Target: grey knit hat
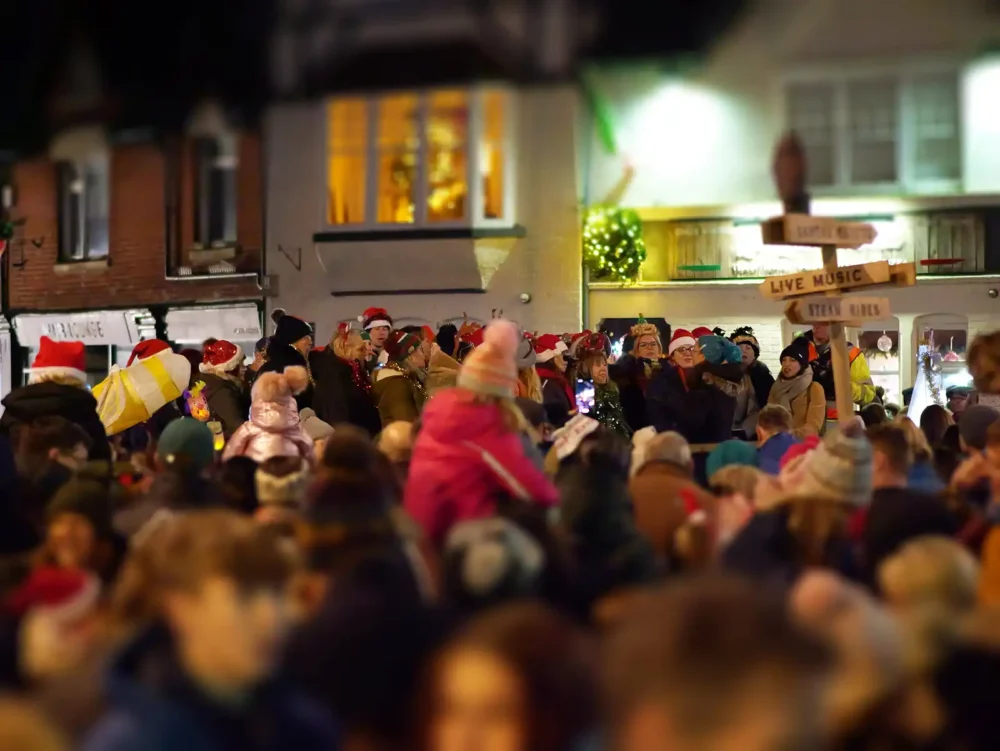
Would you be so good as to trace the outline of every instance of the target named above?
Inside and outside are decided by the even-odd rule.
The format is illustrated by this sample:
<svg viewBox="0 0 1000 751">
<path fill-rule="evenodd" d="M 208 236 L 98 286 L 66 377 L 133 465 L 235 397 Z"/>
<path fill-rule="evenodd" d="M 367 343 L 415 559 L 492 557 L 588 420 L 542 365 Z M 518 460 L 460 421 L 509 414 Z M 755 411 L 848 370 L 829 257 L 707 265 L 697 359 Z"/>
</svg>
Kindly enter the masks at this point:
<svg viewBox="0 0 1000 751">
<path fill-rule="evenodd" d="M 807 456 L 803 465 L 801 481 L 792 489 L 796 497 L 838 501 L 860 507 L 870 503 L 873 488 L 872 467 L 873 452 L 864 430 L 864 425 L 860 418 L 851 418 L 828 433 L 818 448 Z"/>
<path fill-rule="evenodd" d="M 536 363 L 536 355 L 533 345 L 532 340 L 520 333 L 519 343 L 516 354 L 516 361 L 518 370 L 524 370 L 534 366 Z"/>
</svg>

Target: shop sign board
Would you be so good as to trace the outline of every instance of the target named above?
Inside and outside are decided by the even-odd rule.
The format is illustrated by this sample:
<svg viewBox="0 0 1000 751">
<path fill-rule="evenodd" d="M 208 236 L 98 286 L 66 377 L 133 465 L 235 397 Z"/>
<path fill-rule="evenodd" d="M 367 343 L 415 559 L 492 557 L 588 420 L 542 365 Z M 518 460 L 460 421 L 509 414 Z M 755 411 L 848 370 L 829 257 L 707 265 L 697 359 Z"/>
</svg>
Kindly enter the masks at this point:
<svg viewBox="0 0 1000 751">
<path fill-rule="evenodd" d="M 877 236 L 877 232 L 871 224 L 856 222 L 848 222 L 826 217 L 816 217 L 804 214 L 789 214 L 768 220 L 761 224 L 763 243 L 770 245 L 821 246 L 832 246 L 840 248 L 857 248 L 872 243 Z"/>
<path fill-rule="evenodd" d="M 141 340 L 136 311 L 94 311 L 79 313 L 51 314 L 25 314 L 16 316 L 12 321 L 21 346 L 36 349 L 43 336 L 56 341 L 79 341 L 88 346 L 131 346 Z"/>
<path fill-rule="evenodd" d="M 890 268 L 887 261 L 879 261 L 860 265 L 839 267 L 835 270 L 820 269 L 767 278 L 760 286 L 763 296 L 775 300 L 781 300 L 813 294 L 887 283 L 890 281 Z"/>
<path fill-rule="evenodd" d="M 253 342 L 263 336 L 258 307 L 254 305 L 248 305 L 187 308 L 180 308 L 168 310 L 165 317 L 168 337 L 171 341 L 187 344 L 194 343 L 198 344 L 211 337 L 221 338 L 234 342 Z"/>
<path fill-rule="evenodd" d="M 890 317 L 890 307 L 888 298 L 864 297 L 841 298 L 837 297 L 820 297 L 815 299 L 797 300 L 788 303 L 785 310 L 786 316 L 790 322 L 798 324 L 823 323 L 850 323 L 884 319 Z"/>
</svg>

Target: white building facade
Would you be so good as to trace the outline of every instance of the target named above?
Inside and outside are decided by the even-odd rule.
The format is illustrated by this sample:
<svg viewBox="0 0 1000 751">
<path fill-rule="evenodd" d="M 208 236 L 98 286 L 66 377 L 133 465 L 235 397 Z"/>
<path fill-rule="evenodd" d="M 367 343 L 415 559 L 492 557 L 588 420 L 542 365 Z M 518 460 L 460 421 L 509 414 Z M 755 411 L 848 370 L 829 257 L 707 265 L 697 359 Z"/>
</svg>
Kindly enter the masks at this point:
<svg viewBox="0 0 1000 751">
<path fill-rule="evenodd" d="M 612 114 L 619 153 L 609 154 L 595 129 L 585 147 L 584 191 L 594 201 L 621 180 L 623 162 L 636 167 L 619 201 L 642 216 L 649 255 L 639 283 L 631 287 L 591 282 L 583 322 L 591 327 L 607 317 L 662 316 L 675 327 L 753 325 L 762 344 L 762 357 L 773 365 L 795 331 L 783 318 L 782 304 L 764 299 L 757 290 L 761 277 L 820 267 L 819 249 L 764 248 L 759 222 L 781 212 L 771 174 L 773 145 L 789 127 L 798 131 L 808 150 L 813 213 L 872 222 L 880 233 L 874 244 L 840 254 L 842 264 L 881 260 L 917 263 L 918 286 L 886 291 L 894 315 L 850 334 L 868 354 L 873 373 L 893 398 L 914 382 L 917 342 L 933 327 L 937 344 L 962 360 L 967 342 L 978 331 L 1000 328 L 1000 105 L 1000 61 L 985 50 L 1000 32 L 997 20 L 980 0 L 959 0 L 949 4 L 928 0 L 763 0 L 699 65 L 681 73 L 658 67 L 595 70 L 589 81 Z M 894 342 L 887 353 L 876 347 L 884 333 Z"/>
</svg>

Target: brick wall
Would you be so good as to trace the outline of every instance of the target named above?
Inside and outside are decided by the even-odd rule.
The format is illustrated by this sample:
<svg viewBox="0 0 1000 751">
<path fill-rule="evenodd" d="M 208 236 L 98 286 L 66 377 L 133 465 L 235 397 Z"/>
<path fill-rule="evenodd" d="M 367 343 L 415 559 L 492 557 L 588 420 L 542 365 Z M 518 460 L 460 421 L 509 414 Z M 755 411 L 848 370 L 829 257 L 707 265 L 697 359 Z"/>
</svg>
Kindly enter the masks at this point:
<svg viewBox="0 0 1000 751">
<path fill-rule="evenodd" d="M 180 281 L 166 279 L 165 157 L 156 145 L 144 144 L 113 147 L 110 163 L 109 255 L 106 263 L 58 263 L 58 225 L 57 176 L 55 164 L 45 158 L 19 163 L 13 171 L 19 199 L 13 215 L 27 218 L 24 230 L 23 266 L 16 266 L 23 259 L 17 242 L 9 251 L 9 308 L 14 311 L 39 311 L 92 309 L 261 298 L 259 289 L 253 279 Z M 261 248 L 264 225 L 261 212 L 261 162 L 258 136 L 245 136 L 241 139 L 238 198 L 238 239 L 245 248 Z M 182 180 L 182 205 L 191 213 L 193 184 Z M 42 241 L 37 249 L 30 240 Z"/>
</svg>

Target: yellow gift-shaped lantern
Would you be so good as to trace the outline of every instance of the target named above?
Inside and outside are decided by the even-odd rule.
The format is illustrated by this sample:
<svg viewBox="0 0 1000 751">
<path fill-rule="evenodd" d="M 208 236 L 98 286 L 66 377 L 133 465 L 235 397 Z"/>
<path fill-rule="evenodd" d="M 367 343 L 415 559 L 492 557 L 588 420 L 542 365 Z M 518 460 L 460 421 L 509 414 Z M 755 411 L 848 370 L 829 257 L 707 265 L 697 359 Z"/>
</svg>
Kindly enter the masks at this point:
<svg viewBox="0 0 1000 751">
<path fill-rule="evenodd" d="M 158 410 L 170 402 L 181 397 L 190 382 L 191 364 L 185 357 L 173 353 L 165 342 L 151 340 L 143 343 L 137 348 L 125 369 L 113 365 L 109 377 L 93 388 L 92 392 L 98 403 L 98 413 L 108 435 L 114 435 L 138 424 L 145 422 Z"/>
</svg>

